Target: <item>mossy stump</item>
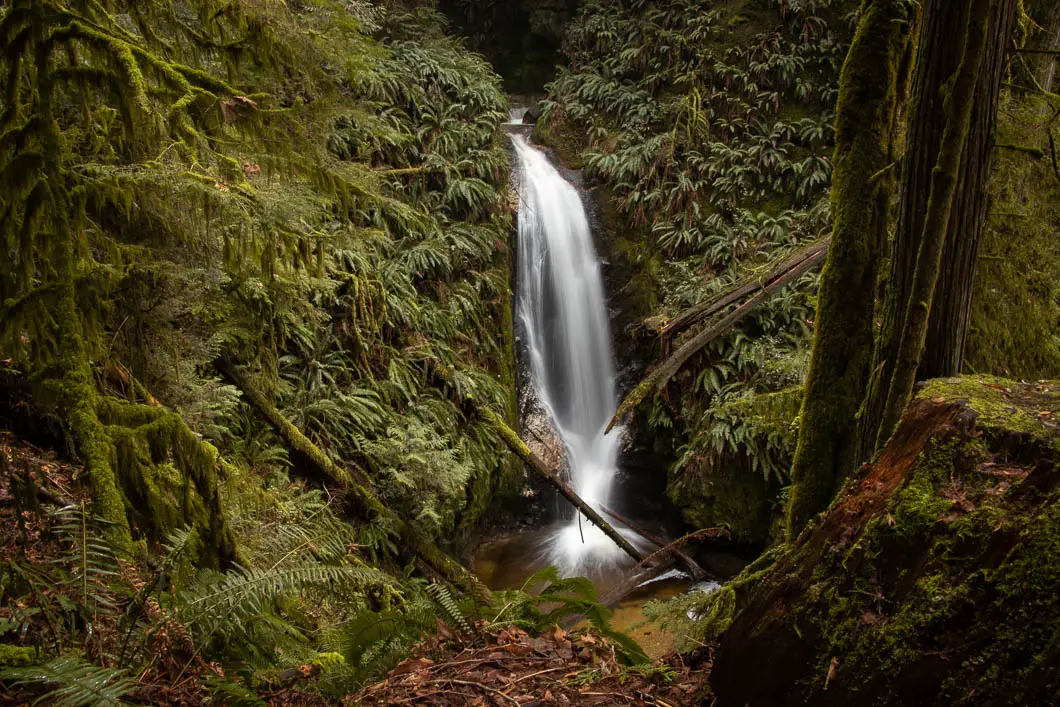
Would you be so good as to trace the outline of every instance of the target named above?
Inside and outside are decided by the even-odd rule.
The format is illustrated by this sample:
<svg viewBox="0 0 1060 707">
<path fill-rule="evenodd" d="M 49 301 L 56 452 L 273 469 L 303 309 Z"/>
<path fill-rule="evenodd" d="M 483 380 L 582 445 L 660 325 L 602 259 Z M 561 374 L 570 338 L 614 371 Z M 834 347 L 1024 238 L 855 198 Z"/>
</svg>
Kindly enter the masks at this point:
<svg viewBox="0 0 1060 707">
<path fill-rule="evenodd" d="M 923 386 L 881 456 L 852 477 L 829 511 L 788 547 L 770 556 L 771 564 L 750 581 L 736 581 L 727 613 L 715 626 L 720 633 L 712 681 L 721 706 L 808 703 L 815 705 L 952 705 L 1053 704 L 1060 691 L 1060 440 L 1060 382 L 1020 383 L 982 377 L 934 380 Z"/>
</svg>

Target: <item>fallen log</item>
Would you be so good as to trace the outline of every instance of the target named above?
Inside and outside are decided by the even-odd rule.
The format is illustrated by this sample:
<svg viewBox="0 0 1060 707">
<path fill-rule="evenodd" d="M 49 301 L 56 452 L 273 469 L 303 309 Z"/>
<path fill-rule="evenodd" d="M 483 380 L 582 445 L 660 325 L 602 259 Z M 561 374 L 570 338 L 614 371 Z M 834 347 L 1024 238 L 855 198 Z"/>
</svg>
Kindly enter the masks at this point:
<svg viewBox="0 0 1060 707">
<path fill-rule="evenodd" d="M 323 476 L 342 488 L 359 507 L 362 515 L 369 519 L 374 515 L 395 529 L 405 548 L 436 574 L 484 599 L 488 599 L 489 591 L 470 571 L 444 553 L 433 543 L 381 502 L 370 489 L 370 482 L 360 470 L 349 471 L 338 465 L 310 440 L 273 405 L 230 361 L 220 360 L 216 364 L 221 373 L 242 392 L 245 398 L 275 430 L 290 448 L 298 452 Z"/>
<path fill-rule="evenodd" d="M 681 368 L 687 360 L 699 352 L 709 343 L 727 333 L 738 323 L 765 301 L 777 290 L 785 286 L 822 263 L 827 253 L 827 248 L 821 248 L 798 262 L 793 268 L 787 270 L 766 284 L 755 295 L 715 323 L 704 328 L 646 376 L 622 401 L 607 428 L 607 432 L 618 424 L 651 393 L 662 388 Z"/>
<path fill-rule="evenodd" d="M 824 237 L 789 256 L 779 263 L 763 277 L 752 277 L 741 284 L 717 297 L 689 308 L 677 315 L 660 329 L 659 334 L 664 340 L 668 340 L 685 329 L 723 310 L 730 305 L 739 301 L 745 297 L 767 287 L 770 283 L 804 263 L 807 259 L 814 258 L 827 251 L 830 243 L 830 237 Z"/>
<path fill-rule="evenodd" d="M 600 505 L 601 510 L 605 513 L 656 545 L 661 548 L 667 545 L 668 541 L 658 537 L 641 527 L 633 521 L 623 516 L 606 506 Z M 690 557 L 679 550 L 674 550 L 675 561 L 683 565 L 686 571 L 691 575 L 694 580 L 700 580 L 707 576 L 706 571 Z"/>
<path fill-rule="evenodd" d="M 517 433 L 510 427 L 491 409 L 469 398 L 469 402 L 482 420 L 496 431 L 510 449 L 532 470 L 551 485 L 628 555 L 639 563 L 646 557 L 612 526 L 592 507 L 540 460 L 519 437 Z"/>
<path fill-rule="evenodd" d="M 625 578 L 599 599 L 605 607 L 613 609 L 634 590 L 645 582 L 663 574 L 676 564 L 676 550 L 689 542 L 705 538 L 728 536 L 730 531 L 720 528 L 705 528 L 683 536 L 659 549 L 628 570 Z M 568 628 L 575 625 L 586 618 L 585 614 L 571 616 L 563 621 L 563 627 Z"/>
<path fill-rule="evenodd" d="M 460 402 L 470 412 L 474 414 L 496 432 L 510 449 L 514 453 L 532 470 L 552 486 L 627 554 L 637 562 L 644 560 L 644 555 L 619 533 L 591 506 L 585 501 L 538 457 L 533 452 L 510 426 L 489 406 L 480 402 L 470 394 L 465 394 Z M 453 374 L 434 361 L 426 360 L 428 370 L 442 382 L 454 391 L 458 390 Z"/>
</svg>

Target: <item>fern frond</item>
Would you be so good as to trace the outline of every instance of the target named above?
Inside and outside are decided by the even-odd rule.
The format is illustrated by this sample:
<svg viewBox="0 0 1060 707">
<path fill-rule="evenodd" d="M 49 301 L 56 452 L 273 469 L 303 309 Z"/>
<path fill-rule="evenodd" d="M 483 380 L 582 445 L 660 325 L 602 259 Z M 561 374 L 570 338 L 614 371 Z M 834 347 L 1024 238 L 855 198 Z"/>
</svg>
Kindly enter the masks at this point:
<svg viewBox="0 0 1060 707">
<path fill-rule="evenodd" d="M 0 679 L 16 685 L 39 685 L 50 689 L 35 702 L 64 707 L 116 707 L 128 704 L 122 699 L 138 687 L 136 683 L 127 678 L 124 670 L 100 667 L 76 658 L 57 658 L 45 664 L 22 668 L 9 668 L 0 670 Z"/>
<path fill-rule="evenodd" d="M 428 586 L 427 591 L 437 603 L 442 613 L 450 625 L 455 627 L 466 635 L 472 635 L 474 631 L 468 619 L 460 609 L 446 585 L 437 583 Z"/>
</svg>

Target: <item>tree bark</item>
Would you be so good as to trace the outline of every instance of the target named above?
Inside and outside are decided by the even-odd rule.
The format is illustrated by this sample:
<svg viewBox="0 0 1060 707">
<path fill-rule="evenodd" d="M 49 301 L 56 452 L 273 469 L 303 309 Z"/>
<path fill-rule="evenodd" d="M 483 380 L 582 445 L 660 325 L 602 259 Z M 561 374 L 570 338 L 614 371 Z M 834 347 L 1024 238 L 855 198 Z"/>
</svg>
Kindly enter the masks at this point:
<svg viewBox="0 0 1060 707">
<path fill-rule="evenodd" d="M 980 73 L 994 27 L 990 20 L 1002 3 L 1012 0 L 973 0 L 972 4 L 959 3 L 962 11 L 956 26 L 961 38 L 959 44 L 962 57 L 952 78 L 947 79 L 948 90 L 942 105 L 945 121 L 936 163 L 931 172 L 930 188 L 910 290 L 904 309 L 904 316 L 891 379 L 876 441 L 877 450 L 885 443 L 895 428 L 909 400 L 925 352 L 931 315 L 943 268 L 944 253 L 950 231 L 960 220 L 951 217 L 956 200 L 969 193 L 960 189 L 965 155 L 971 126 L 974 101 L 980 81 Z M 953 297 L 964 302 L 962 319 L 965 330 L 972 283 L 968 280 L 966 297 L 944 292 L 943 300 Z M 964 239 L 954 234 L 955 244 L 951 244 L 951 257 L 961 251 Z M 953 270 L 957 263 L 947 261 L 945 270 Z M 945 325 L 957 327 L 958 321 L 946 321 Z M 976 218 L 981 225 L 982 212 Z M 974 259 L 969 267 L 974 270 Z M 963 332 L 960 345 L 963 350 Z"/>
<path fill-rule="evenodd" d="M 793 538 L 813 515 L 826 508 L 856 460 L 856 418 L 865 394 L 874 345 L 874 307 L 879 264 L 884 246 L 891 187 L 892 143 L 910 24 L 910 5 L 899 0 L 870 0 L 864 4 L 859 24 L 841 73 L 837 107 L 835 165 L 831 196 L 834 218 L 832 239 L 820 284 L 815 337 L 802 408 L 799 437 L 792 469 L 793 486 L 787 520 L 788 537 Z"/>
<path fill-rule="evenodd" d="M 939 154 L 947 113 L 943 105 L 945 84 L 961 65 L 963 44 L 953 41 L 954 27 L 960 27 L 963 3 L 932 0 L 925 3 L 904 162 L 898 224 L 892 250 L 890 273 L 874 369 L 877 373 L 862 415 L 859 461 L 865 462 L 874 454 L 889 383 L 892 379 L 926 219 L 933 172 Z M 964 354 L 979 246 L 987 208 L 986 187 L 989 176 L 998 100 L 1008 46 L 1016 13 L 1016 0 L 1000 0 L 991 6 L 982 66 L 975 85 L 971 120 L 945 237 L 941 269 L 932 306 L 925 346 L 916 374 L 917 380 L 959 374 Z"/>
</svg>

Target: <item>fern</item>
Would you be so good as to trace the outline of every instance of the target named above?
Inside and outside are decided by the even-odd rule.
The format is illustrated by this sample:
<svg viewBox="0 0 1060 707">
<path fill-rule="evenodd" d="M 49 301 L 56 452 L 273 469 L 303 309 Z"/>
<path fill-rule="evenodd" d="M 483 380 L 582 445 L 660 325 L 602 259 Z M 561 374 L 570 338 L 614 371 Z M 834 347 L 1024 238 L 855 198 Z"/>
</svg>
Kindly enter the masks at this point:
<svg viewBox="0 0 1060 707">
<path fill-rule="evenodd" d="M 49 690 L 36 700 L 34 704 L 44 703 L 58 707 L 114 707 L 127 704 L 123 699 L 137 688 L 137 684 L 127 678 L 124 670 L 100 667 L 74 658 L 57 658 L 45 664 L 22 668 L 8 668 L 0 670 L 0 679 L 13 685 L 41 687 Z"/>
<path fill-rule="evenodd" d="M 448 588 L 442 584 L 432 584 L 427 587 L 427 591 L 437 603 L 442 614 L 449 624 L 453 626 L 466 635 L 470 635 L 474 632 L 470 623 L 458 606 Z"/>
<path fill-rule="evenodd" d="M 380 571 L 365 567 L 307 564 L 297 566 L 275 567 L 271 569 L 239 568 L 219 576 L 205 572 L 198 583 L 184 592 L 181 598 L 180 615 L 191 627 L 209 627 L 209 632 L 220 631 L 228 636 L 246 629 L 250 619 L 266 614 L 270 603 L 286 595 L 297 594 L 310 588 L 341 584 L 365 588 L 392 586 L 392 580 Z"/>
<path fill-rule="evenodd" d="M 531 575 L 518 591 L 494 593 L 493 607 L 501 606 L 499 611 L 486 619 L 486 630 L 494 630 L 506 625 L 517 625 L 529 631 L 542 631 L 568 618 L 586 619 L 597 632 L 614 642 L 620 659 L 629 666 L 650 663 L 650 659 L 635 640 L 610 626 L 612 611 L 599 602 L 595 585 L 584 577 L 563 578 L 556 567 L 547 567 Z M 546 585 L 534 594 L 535 589 L 542 584 Z"/>
</svg>

